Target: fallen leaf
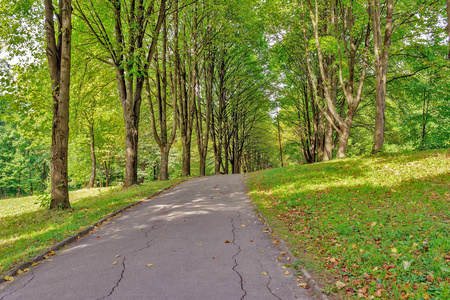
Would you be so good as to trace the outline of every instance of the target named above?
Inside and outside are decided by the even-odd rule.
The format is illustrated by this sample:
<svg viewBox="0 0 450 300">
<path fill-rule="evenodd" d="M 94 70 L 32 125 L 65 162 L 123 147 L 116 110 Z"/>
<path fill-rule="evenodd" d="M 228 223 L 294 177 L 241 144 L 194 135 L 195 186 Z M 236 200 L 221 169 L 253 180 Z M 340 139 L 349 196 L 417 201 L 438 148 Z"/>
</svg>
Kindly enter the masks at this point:
<svg viewBox="0 0 450 300">
<path fill-rule="evenodd" d="M 121 256 L 122 255 L 116 255 L 115 258 L 117 258 Z"/>
<path fill-rule="evenodd" d="M 306 289 L 308 288 L 308 287 L 307 283 L 301 283 L 297 284 L 298 287 L 302 287 Z"/>
<path fill-rule="evenodd" d="M 139 230 L 144 230 L 144 228 L 139 228 Z"/>
<path fill-rule="evenodd" d="M 96 236 L 96 239 L 100 238 L 100 236 Z"/>
<path fill-rule="evenodd" d="M 115 234 L 114 237 L 117 237 L 118 235 L 119 234 Z"/>
<path fill-rule="evenodd" d="M 411 265 L 411 262 L 409 261 L 403 261 L 402 264 L 403 264 L 403 268 L 405 271 L 409 269 Z"/>
<path fill-rule="evenodd" d="M 378 298 L 381 298 L 382 296 L 382 292 L 383 290 L 382 289 L 378 289 L 375 294 Z"/>
<path fill-rule="evenodd" d="M 398 250 L 395 248 L 391 248 L 391 253 L 398 253 Z"/>
<path fill-rule="evenodd" d="M 113 265 L 117 265 L 117 262 L 116 261 L 111 264 Z"/>
<path fill-rule="evenodd" d="M 213 257 L 213 259 L 217 259 L 217 257 Z"/>
<path fill-rule="evenodd" d="M 425 300 L 429 300 L 430 299 L 430 295 L 427 293 L 426 293 L 421 297 Z"/>
<path fill-rule="evenodd" d="M 10 282 L 14 280 L 14 278 L 10 276 L 6 276 L 5 275 L 4 280 Z"/>
<path fill-rule="evenodd" d="M 52 262 L 54 260 L 52 259 L 47 259 L 47 262 Z"/>
<path fill-rule="evenodd" d="M 230 243 L 230 241 L 228 240 L 226 240 L 225 243 Z"/>
<path fill-rule="evenodd" d="M 265 252 L 263 251 L 265 250 L 260 250 L 261 253 Z"/>
<path fill-rule="evenodd" d="M 26 268 L 22 271 L 27 272 L 31 271 L 30 270 L 29 268 Z"/>
<path fill-rule="evenodd" d="M 341 289 L 345 287 L 346 286 L 347 286 L 346 284 L 340 281 L 336 281 L 336 282 L 335 284 L 338 289 Z"/>
<path fill-rule="evenodd" d="M 17 275 L 18 274 L 20 275 L 24 273 L 24 271 L 20 269 L 17 271 Z"/>
<path fill-rule="evenodd" d="M 288 268 L 284 265 L 282 265 L 282 268 L 284 269 Z"/>
<path fill-rule="evenodd" d="M 246 227 L 246 225 L 242 224 L 241 227 Z"/>
<path fill-rule="evenodd" d="M 285 275 L 290 275 L 290 273 L 291 272 L 287 271 L 286 270 Z"/>
<path fill-rule="evenodd" d="M 153 266 L 153 264 L 148 264 L 145 266 L 149 267 Z"/>
<path fill-rule="evenodd" d="M 267 275 L 267 273 L 265 272 L 261 272 L 262 275 Z"/>
</svg>

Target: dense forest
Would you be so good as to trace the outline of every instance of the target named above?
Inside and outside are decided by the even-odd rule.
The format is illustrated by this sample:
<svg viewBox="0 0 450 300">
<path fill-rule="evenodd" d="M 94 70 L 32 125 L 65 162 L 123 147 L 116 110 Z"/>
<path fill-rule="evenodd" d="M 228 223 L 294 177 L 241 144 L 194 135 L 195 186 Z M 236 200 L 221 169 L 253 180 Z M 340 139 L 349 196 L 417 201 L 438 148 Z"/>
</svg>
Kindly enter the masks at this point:
<svg viewBox="0 0 450 300">
<path fill-rule="evenodd" d="M 62 207 L 68 207 L 67 190 L 85 187 L 119 185 L 129 186 L 143 182 L 183 176 L 249 172 L 270 167 L 317 162 L 369 154 L 444 148 L 450 148 L 450 1 L 420 0 L 321 0 L 74 0 L 44 1 L 28 0 L 12 1 L 0 0 L 0 184 L 1 198 L 52 191 L 52 197 L 64 200 Z"/>
</svg>

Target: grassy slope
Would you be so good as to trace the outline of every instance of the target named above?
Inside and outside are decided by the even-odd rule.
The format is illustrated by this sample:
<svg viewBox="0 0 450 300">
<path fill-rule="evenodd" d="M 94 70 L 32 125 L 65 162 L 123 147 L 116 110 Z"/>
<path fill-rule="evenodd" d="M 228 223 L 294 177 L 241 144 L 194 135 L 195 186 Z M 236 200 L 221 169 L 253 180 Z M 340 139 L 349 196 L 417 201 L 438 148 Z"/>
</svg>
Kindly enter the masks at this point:
<svg viewBox="0 0 450 300">
<path fill-rule="evenodd" d="M 14 266 L 22 262 L 27 261 L 32 257 L 48 249 L 54 244 L 74 234 L 111 213 L 127 205 L 140 200 L 162 189 L 182 180 L 181 178 L 168 181 L 147 183 L 127 189 L 113 188 L 100 188 L 70 192 L 71 210 L 65 211 L 58 210 L 52 211 L 40 208 L 36 196 L 13 199 L 0 200 L 0 274 L 4 274 Z"/>
<path fill-rule="evenodd" d="M 384 155 L 373 157 L 340 160 L 323 163 L 263 171 L 251 174 L 249 181 L 250 192 L 255 203 L 278 233 L 290 244 L 294 252 L 300 259 L 298 263 L 315 272 L 325 285 L 325 289 L 339 298 L 356 298 L 411 299 L 450 299 L 450 150 L 441 150 L 399 155 Z M 338 289 L 336 285 L 337 280 L 347 285 Z"/>
</svg>

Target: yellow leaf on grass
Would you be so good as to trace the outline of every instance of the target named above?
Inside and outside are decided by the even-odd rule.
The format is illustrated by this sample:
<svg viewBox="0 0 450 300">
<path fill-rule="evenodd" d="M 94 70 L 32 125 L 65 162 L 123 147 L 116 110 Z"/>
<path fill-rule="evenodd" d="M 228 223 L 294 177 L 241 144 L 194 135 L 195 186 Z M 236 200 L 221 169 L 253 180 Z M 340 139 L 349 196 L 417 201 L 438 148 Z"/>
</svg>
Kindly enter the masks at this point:
<svg viewBox="0 0 450 300">
<path fill-rule="evenodd" d="M 425 300 L 429 300 L 430 299 L 430 295 L 427 293 L 426 293 L 421 297 Z"/>
<path fill-rule="evenodd" d="M 391 252 L 393 253 L 397 253 L 399 251 L 395 248 L 391 248 Z"/>
<path fill-rule="evenodd" d="M 340 281 L 336 281 L 336 282 L 335 284 L 338 289 L 341 289 L 345 287 L 346 285 L 346 284 Z"/>
</svg>

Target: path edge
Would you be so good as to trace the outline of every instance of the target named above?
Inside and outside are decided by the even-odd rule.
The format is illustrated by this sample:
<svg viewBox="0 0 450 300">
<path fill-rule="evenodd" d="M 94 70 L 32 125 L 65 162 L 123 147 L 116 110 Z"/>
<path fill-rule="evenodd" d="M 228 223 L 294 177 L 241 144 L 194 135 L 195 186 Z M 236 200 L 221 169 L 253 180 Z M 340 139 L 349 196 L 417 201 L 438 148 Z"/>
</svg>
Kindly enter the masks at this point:
<svg viewBox="0 0 450 300">
<path fill-rule="evenodd" d="M 128 210 L 159 195 L 164 192 L 177 186 L 190 180 L 192 178 L 188 178 L 176 183 L 156 192 L 151 195 L 117 210 L 98 221 L 93 223 L 87 227 L 73 235 L 67 238 L 62 241 L 55 244 L 52 247 L 36 256 L 29 261 L 22 263 L 3 275 L 1 275 L 0 282 L 0 293 L 3 287 L 1 286 L 6 282 L 11 282 L 4 279 L 6 277 L 12 277 L 18 274 L 17 272 L 26 268 L 29 268 L 33 263 L 37 263 L 43 261 L 48 254 L 48 253 L 53 251 L 55 252 L 68 245 L 82 238 L 93 230 L 97 228 L 103 224 L 110 221 L 111 219 Z"/>
<path fill-rule="evenodd" d="M 290 256 L 288 257 L 296 257 L 291 251 L 289 247 L 287 247 L 285 242 L 270 226 L 267 220 L 258 208 L 254 203 L 249 193 L 250 192 L 248 182 L 249 177 L 247 172 L 245 175 L 245 184 L 247 195 L 248 195 L 254 209 L 257 214 L 262 220 L 269 230 L 275 237 L 278 240 L 280 248 Z M 314 279 L 311 275 L 306 269 L 303 268 L 299 270 L 308 285 L 314 292 L 316 297 L 321 300 L 330 300 Z"/>
</svg>

